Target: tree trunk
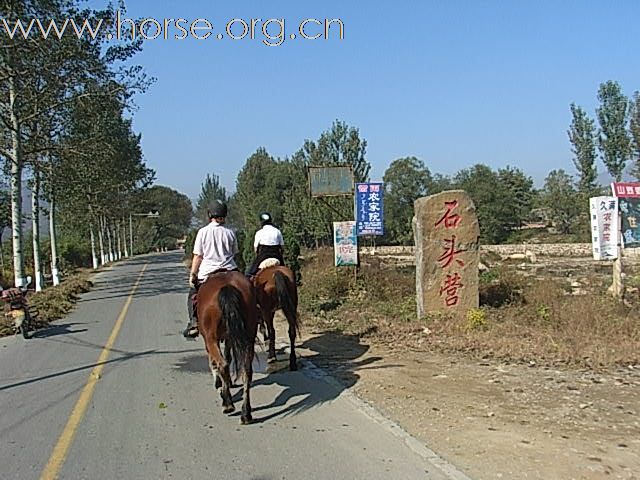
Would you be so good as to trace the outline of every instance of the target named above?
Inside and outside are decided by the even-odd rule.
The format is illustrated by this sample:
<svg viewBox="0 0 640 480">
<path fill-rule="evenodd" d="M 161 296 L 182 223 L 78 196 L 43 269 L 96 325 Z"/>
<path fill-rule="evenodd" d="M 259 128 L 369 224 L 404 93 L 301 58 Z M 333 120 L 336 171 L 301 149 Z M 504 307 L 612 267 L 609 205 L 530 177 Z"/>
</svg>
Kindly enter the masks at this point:
<svg viewBox="0 0 640 480">
<path fill-rule="evenodd" d="M 11 125 L 11 157 L 9 160 L 11 164 L 11 179 L 10 183 L 11 205 L 14 281 L 16 287 L 21 287 L 25 285 L 24 270 L 23 243 L 22 226 L 22 172 L 23 168 L 22 159 L 22 150 L 20 132 L 20 126 L 16 110 L 16 94 L 15 79 L 11 76 L 8 80 L 9 89 Z"/>
<path fill-rule="evenodd" d="M 98 268 L 98 260 L 96 250 L 96 244 L 94 231 L 92 222 L 89 226 L 90 230 L 91 251 L 92 253 L 92 265 L 94 270 Z"/>
<path fill-rule="evenodd" d="M 124 218 L 123 218 L 120 226 L 122 234 L 124 253 L 125 258 L 129 258 L 129 252 L 127 244 L 128 244 L 127 239 L 127 234 L 126 222 Z"/>
<path fill-rule="evenodd" d="M 60 282 L 58 269 L 57 246 L 57 240 L 55 226 L 55 199 L 52 192 L 50 199 L 49 214 L 49 230 L 51 249 L 51 269 L 53 286 L 57 286 Z"/>
<path fill-rule="evenodd" d="M 4 277 L 4 269 L 5 271 L 4 258 L 3 249 L 2 236 L 4 232 L 4 227 L 0 227 L 0 277 Z"/>
<path fill-rule="evenodd" d="M 103 223 L 106 233 L 107 237 L 107 241 L 108 257 L 109 262 L 113 262 L 114 260 L 114 253 L 113 246 L 110 229 L 106 219 L 105 217 Z"/>
<path fill-rule="evenodd" d="M 117 240 L 117 256 L 118 260 L 122 259 L 122 248 L 121 233 L 120 224 L 116 221 L 114 232 L 116 236 Z"/>
<path fill-rule="evenodd" d="M 101 261 L 101 265 L 103 265 L 107 263 L 107 261 L 104 246 L 103 230 L 102 225 L 102 221 L 100 217 L 98 220 L 98 232 L 99 244 Z"/>
<path fill-rule="evenodd" d="M 40 205 L 39 201 L 40 185 L 40 179 L 37 167 L 34 171 L 34 175 L 32 189 L 32 228 L 33 250 L 34 274 L 35 288 L 36 292 L 42 291 L 43 284 L 42 279 L 42 272 L 40 258 Z"/>
</svg>

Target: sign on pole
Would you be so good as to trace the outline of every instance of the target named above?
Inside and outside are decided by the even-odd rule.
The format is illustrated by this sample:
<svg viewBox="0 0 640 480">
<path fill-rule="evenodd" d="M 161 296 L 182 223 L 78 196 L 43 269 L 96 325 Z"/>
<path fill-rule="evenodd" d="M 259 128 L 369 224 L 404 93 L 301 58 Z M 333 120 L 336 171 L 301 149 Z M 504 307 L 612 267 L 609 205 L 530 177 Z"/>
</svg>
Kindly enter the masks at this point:
<svg viewBox="0 0 640 480">
<path fill-rule="evenodd" d="M 625 248 L 636 248 L 640 247 L 640 198 L 633 197 L 619 198 L 619 207 L 622 220 L 622 232 L 623 244 Z"/>
<path fill-rule="evenodd" d="M 356 210 L 357 236 L 373 235 L 380 236 L 384 235 L 383 183 L 378 182 L 372 183 L 356 183 Z"/>
<path fill-rule="evenodd" d="M 354 176 L 352 167 L 348 166 L 310 166 L 308 170 L 309 189 L 311 197 L 318 197 L 339 196 L 352 195 L 354 188 Z"/>
<path fill-rule="evenodd" d="M 631 197 L 640 198 L 640 183 L 636 182 L 613 182 L 612 187 L 613 195 L 617 197 L 622 197 L 627 198 Z"/>
<path fill-rule="evenodd" d="M 616 197 L 604 196 L 592 197 L 590 201 L 591 225 L 591 231 L 593 254 L 594 260 L 610 260 L 618 258 L 618 200 Z"/>
<path fill-rule="evenodd" d="M 624 248 L 636 248 L 640 247 L 640 183 L 636 182 L 621 182 L 612 184 L 612 189 L 615 196 L 618 197 L 619 210 L 621 218 L 621 231 Z"/>
<path fill-rule="evenodd" d="M 358 266 L 358 254 L 356 228 L 356 221 L 348 221 L 346 222 L 333 222 L 334 234 L 334 247 L 335 265 L 336 267 L 347 266 Z"/>
</svg>

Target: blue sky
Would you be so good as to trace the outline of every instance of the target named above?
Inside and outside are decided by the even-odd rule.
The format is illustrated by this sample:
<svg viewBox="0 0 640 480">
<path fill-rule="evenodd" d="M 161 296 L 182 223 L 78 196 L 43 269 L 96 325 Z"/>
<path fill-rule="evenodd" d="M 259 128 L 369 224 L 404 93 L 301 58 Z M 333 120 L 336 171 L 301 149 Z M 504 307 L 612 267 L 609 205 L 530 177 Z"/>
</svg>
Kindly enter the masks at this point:
<svg viewBox="0 0 640 480">
<path fill-rule="evenodd" d="M 373 179 L 380 179 L 392 159 L 415 154 L 434 172 L 449 174 L 478 162 L 498 168 L 508 164 L 520 167 L 539 183 L 553 167 L 574 171 L 566 131 L 570 122 L 569 104 L 576 101 L 594 115 L 598 83 L 611 79 L 619 81 L 628 95 L 640 89 L 637 22 L 640 17 L 640 2 L 633 0 L 494 1 L 488 0 L 335 1 L 329 0 L 213 1 L 128 0 L 130 17 L 210 19 L 217 34 L 230 18 L 285 18 L 288 32 L 296 29 L 299 21 L 306 18 L 339 18 L 345 23 L 345 40 L 290 40 L 278 47 L 266 47 L 257 40 L 149 40 L 137 60 L 157 81 L 145 95 L 138 97 L 134 128 L 143 134 L 143 148 L 148 164 L 157 171 L 157 183 L 169 185 L 195 198 L 206 173 L 216 173 L 232 191 L 237 173 L 249 155 L 262 145 L 275 157 L 290 156 L 308 139 L 315 139 L 337 118 L 357 127 L 367 141 Z"/>
</svg>

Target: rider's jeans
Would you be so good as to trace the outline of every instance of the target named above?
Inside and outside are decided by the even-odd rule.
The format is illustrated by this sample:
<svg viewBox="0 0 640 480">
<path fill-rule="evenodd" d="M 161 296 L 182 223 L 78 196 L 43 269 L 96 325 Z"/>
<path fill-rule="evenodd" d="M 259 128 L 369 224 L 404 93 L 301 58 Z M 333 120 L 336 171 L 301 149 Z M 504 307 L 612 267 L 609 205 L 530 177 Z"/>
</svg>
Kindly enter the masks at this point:
<svg viewBox="0 0 640 480">
<path fill-rule="evenodd" d="M 195 313 L 194 309 L 193 296 L 197 293 L 197 289 L 195 288 L 190 288 L 189 291 L 187 299 L 187 308 L 191 327 L 192 326 L 196 325 Z"/>
</svg>

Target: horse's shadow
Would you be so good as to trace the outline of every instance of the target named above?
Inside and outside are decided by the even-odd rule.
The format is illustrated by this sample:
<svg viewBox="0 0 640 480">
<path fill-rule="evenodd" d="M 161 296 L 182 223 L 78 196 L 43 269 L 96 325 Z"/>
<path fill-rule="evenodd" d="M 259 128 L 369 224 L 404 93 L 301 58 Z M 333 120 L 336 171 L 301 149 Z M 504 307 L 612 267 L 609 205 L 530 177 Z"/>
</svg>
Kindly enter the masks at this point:
<svg viewBox="0 0 640 480">
<path fill-rule="evenodd" d="M 392 368 L 397 365 L 376 366 L 372 365 L 381 360 L 381 357 L 372 356 L 361 358 L 370 348 L 360 343 L 360 337 L 355 335 L 346 335 L 336 332 L 326 332 L 302 343 L 299 348 L 307 351 L 302 358 L 302 372 L 290 372 L 286 368 L 270 373 L 254 382 L 252 387 L 271 386 L 278 386 L 282 389 L 269 404 L 255 406 L 253 410 L 254 414 L 254 423 L 262 423 L 278 418 L 282 418 L 303 413 L 322 404 L 335 400 L 344 391 L 355 385 L 359 379 L 358 370 L 366 368 Z M 242 393 L 239 389 L 234 396 L 234 401 L 240 401 Z M 287 354 L 280 353 L 279 358 L 283 361 Z M 264 416 L 260 416 L 260 412 L 269 412 Z"/>
</svg>

